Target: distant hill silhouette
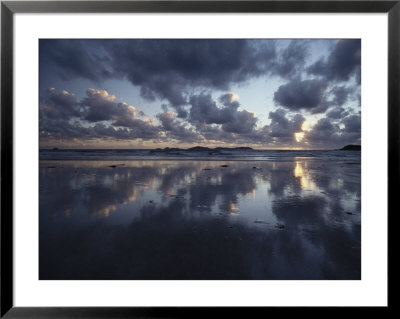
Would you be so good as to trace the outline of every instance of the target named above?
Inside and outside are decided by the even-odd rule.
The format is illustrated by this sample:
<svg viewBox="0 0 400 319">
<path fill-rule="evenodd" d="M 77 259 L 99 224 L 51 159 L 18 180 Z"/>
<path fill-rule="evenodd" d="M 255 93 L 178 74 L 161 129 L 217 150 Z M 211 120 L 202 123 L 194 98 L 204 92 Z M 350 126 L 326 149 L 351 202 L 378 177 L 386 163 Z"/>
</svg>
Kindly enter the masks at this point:
<svg viewBox="0 0 400 319">
<path fill-rule="evenodd" d="M 225 147 L 221 147 L 211 148 L 199 146 L 195 146 L 187 149 L 175 148 L 171 148 L 167 147 L 163 149 L 159 148 L 150 151 L 153 152 L 177 152 L 181 151 L 198 152 L 216 152 L 223 151 L 242 150 L 240 151 L 254 150 L 250 147 L 231 147 L 233 148 Z"/>
<path fill-rule="evenodd" d="M 361 151 L 361 145 L 347 145 L 342 148 L 339 150 L 352 150 Z"/>
</svg>

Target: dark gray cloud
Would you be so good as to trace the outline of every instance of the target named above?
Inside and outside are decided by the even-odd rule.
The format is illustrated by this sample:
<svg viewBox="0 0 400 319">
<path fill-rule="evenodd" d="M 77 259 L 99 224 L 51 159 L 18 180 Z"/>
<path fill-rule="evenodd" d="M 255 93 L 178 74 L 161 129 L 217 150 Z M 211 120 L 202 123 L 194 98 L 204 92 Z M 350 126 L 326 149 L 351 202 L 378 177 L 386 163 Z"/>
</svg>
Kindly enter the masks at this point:
<svg viewBox="0 0 400 319">
<path fill-rule="evenodd" d="M 345 117 L 342 122 L 345 126 L 345 127 L 344 131 L 348 133 L 360 133 L 361 131 L 361 116 L 359 115 L 351 115 L 346 117 Z"/>
<path fill-rule="evenodd" d="M 295 133 L 304 132 L 304 142 L 310 147 L 339 147 L 351 143 L 355 144 L 360 143 L 361 119 L 359 114 L 349 115 L 349 111 L 341 107 L 334 108 L 329 111 L 326 118 L 320 119 L 310 131 L 303 131 L 302 126 L 305 120 L 304 116 L 299 113 L 293 114 L 281 108 L 269 113 L 270 124 L 262 127 L 257 127 L 258 118 L 252 113 L 246 110 L 238 110 L 238 102 L 234 99 L 232 94 L 221 95 L 217 100 L 223 105 L 218 105 L 209 94 L 202 94 L 191 97 L 192 104 L 189 114 L 198 114 L 196 119 L 188 117 L 189 122 L 178 118 L 175 112 L 168 111 L 166 107 L 163 113 L 157 114 L 158 125 L 154 120 L 137 118 L 140 111 L 110 95 L 106 91 L 89 89 L 85 97 L 78 101 L 72 93 L 50 89 L 40 98 L 40 138 L 55 139 L 81 139 L 106 138 L 123 140 L 136 139 L 166 141 L 173 139 L 181 143 L 201 143 L 207 141 L 232 143 L 237 144 L 255 144 L 275 146 L 290 146 L 296 142 Z"/>
<path fill-rule="evenodd" d="M 77 100 L 74 94 L 64 90 L 58 93 L 56 91 L 54 88 L 48 88 L 43 94 L 40 98 L 40 113 L 46 117 L 52 119 L 60 119 L 72 117 L 80 117 L 80 108 Z"/>
<path fill-rule="evenodd" d="M 285 84 L 280 86 L 274 94 L 274 102 L 279 105 L 295 111 L 303 109 L 315 113 L 326 111 L 324 104 L 325 100 L 325 91 L 328 84 L 325 80 L 321 79 L 304 80 L 295 79 Z"/>
<path fill-rule="evenodd" d="M 301 114 L 297 114 L 290 119 L 286 117 L 287 113 L 284 109 L 278 109 L 277 111 L 269 113 L 269 118 L 271 121 L 270 127 L 271 131 L 270 135 L 274 137 L 283 137 L 292 136 L 296 132 L 302 132 L 302 124 L 304 123 L 305 119 Z"/>
<path fill-rule="evenodd" d="M 338 124 L 334 124 L 327 118 L 322 118 L 312 127 L 311 131 L 307 132 L 306 139 L 310 145 L 323 148 L 330 147 L 334 145 L 340 146 L 341 142 L 339 132 L 340 134 L 340 128 Z"/>
<path fill-rule="evenodd" d="M 333 119 L 340 119 L 348 115 L 349 113 L 342 107 L 336 107 L 331 109 L 326 113 L 326 115 L 327 117 Z"/>
<path fill-rule="evenodd" d="M 187 89 L 191 87 L 214 88 L 212 89 L 227 90 L 232 84 L 243 82 L 250 78 L 259 76 L 265 73 L 276 54 L 274 46 L 269 42 L 255 45 L 252 41 L 242 40 L 162 40 L 106 41 L 102 43 L 111 59 L 111 64 L 114 71 L 127 79 L 134 85 L 141 87 L 141 93 L 143 97 L 153 100 L 157 98 L 166 100 L 179 110 L 178 116 L 183 117 L 186 116 L 180 107 L 188 102 Z"/>
<path fill-rule="evenodd" d="M 283 49 L 278 52 L 276 60 L 272 66 L 271 71 L 273 75 L 277 75 L 283 78 L 287 78 L 289 79 L 298 77 L 303 70 L 306 60 L 309 54 L 309 40 L 292 40 L 287 47 Z"/>
<path fill-rule="evenodd" d="M 108 94 L 105 90 L 88 89 L 85 96 L 79 102 L 72 93 L 64 91 L 58 93 L 54 88 L 46 91 L 40 105 L 40 128 L 42 137 L 63 139 L 74 138 L 87 138 L 108 137 L 118 139 L 152 139 L 159 140 L 171 138 L 183 142 L 200 142 L 206 140 L 221 140 L 232 143 L 238 140 L 239 134 L 242 141 L 251 142 L 251 138 L 259 137 L 255 129 L 258 120 L 254 113 L 244 110 L 238 111 L 239 104 L 232 93 L 227 93 L 220 96 L 219 101 L 224 104 L 219 107 L 209 94 L 193 95 L 190 100 L 191 104 L 189 122 L 179 119 L 175 113 L 168 111 L 164 105 L 164 112 L 156 115 L 159 125 L 147 118 L 137 118 L 141 113 L 138 109 L 118 99 L 113 95 Z"/>
<path fill-rule="evenodd" d="M 73 124 L 70 124 L 70 120 L 74 118 L 79 118 L 81 115 L 79 103 L 73 93 L 70 93 L 64 90 L 58 92 L 53 88 L 48 88 L 39 99 L 39 129 L 41 137 L 47 137 L 54 136 L 59 138 L 66 137 L 74 138 L 80 136 L 84 129 L 79 127 L 75 129 Z"/>
<path fill-rule="evenodd" d="M 236 107 L 226 106 L 222 108 L 218 107 L 216 103 L 212 98 L 210 94 L 200 94 L 198 95 L 194 95 L 190 97 L 190 102 L 189 121 L 193 123 L 219 124 L 223 124 L 234 120 L 234 116 L 233 112 L 236 112 Z M 227 98 L 225 94 L 222 98 L 226 103 Z"/>
<path fill-rule="evenodd" d="M 275 75 L 285 78 L 293 78 L 303 69 L 308 52 L 309 40 L 293 40 L 285 47 L 278 52 L 275 40 L 210 39 L 180 40 L 176 39 L 88 40 L 49 40 L 40 40 L 41 69 L 45 70 L 50 64 L 63 79 L 83 78 L 99 83 L 105 79 L 112 78 L 126 78 L 134 85 L 140 87 L 141 94 L 145 99 L 153 101 L 157 98 L 166 100 L 179 110 L 178 117 L 186 117 L 185 111 L 180 107 L 188 102 L 187 89 L 191 87 L 209 88 L 223 90 L 228 90 L 232 84 L 244 82 L 252 78 L 268 74 Z"/>
<path fill-rule="evenodd" d="M 176 118 L 175 114 L 172 112 L 165 111 L 162 113 L 157 114 L 157 118 L 160 122 L 160 130 L 166 133 L 167 137 L 168 137 L 184 142 L 198 142 L 202 139 L 200 134 L 192 128 L 188 127 L 185 123 Z"/>
<path fill-rule="evenodd" d="M 86 96 L 80 101 L 80 105 L 85 109 L 82 119 L 92 122 L 104 121 L 109 120 L 113 120 L 121 122 L 121 123 L 132 118 L 140 112 L 140 111 L 124 102 L 119 102 L 114 95 L 109 95 L 107 91 L 103 90 L 87 89 L 86 92 Z M 117 125 L 120 126 L 130 126 L 128 125 Z"/>
<path fill-rule="evenodd" d="M 261 127 L 257 127 L 258 118 L 252 113 L 245 110 L 236 112 L 234 108 L 231 112 L 232 116 L 230 120 L 220 125 L 214 123 L 208 124 L 204 121 L 201 123 L 196 124 L 196 129 L 206 140 L 214 140 L 240 144 L 250 143 L 255 144 L 265 144 L 272 143 L 275 145 L 289 145 L 295 141 L 295 133 L 299 132 L 303 132 L 302 125 L 305 120 L 304 116 L 300 114 L 296 114 L 289 116 L 288 112 L 283 109 L 279 109 L 274 112 L 269 113 L 270 124 Z"/>
<path fill-rule="evenodd" d="M 190 96 L 190 108 L 188 120 L 195 128 L 198 133 L 206 140 L 220 141 L 221 142 L 242 144 L 249 143 L 259 143 L 271 140 L 265 128 L 257 128 L 258 117 L 255 114 L 246 110 L 238 110 L 240 104 L 236 99 L 235 95 L 231 93 L 227 93 L 220 96 L 218 100 L 222 105 L 218 106 L 216 101 L 213 100 L 210 94 L 202 93 L 203 94 Z"/>
<path fill-rule="evenodd" d="M 113 126 L 120 127 L 129 128 L 131 132 L 136 138 L 149 139 L 155 139 L 159 137 L 159 127 L 153 123 L 149 120 L 145 120 L 133 118 L 123 119 L 113 122 Z"/>
<path fill-rule="evenodd" d="M 235 132 L 230 132 L 223 130 L 222 125 L 208 124 L 201 124 L 196 126 L 196 130 L 203 136 L 205 140 L 212 141 L 229 143 L 234 144 L 242 144 L 246 145 L 253 144 L 266 144 L 271 142 L 272 138 L 269 134 L 269 127 L 265 126 L 260 128 L 247 129 L 235 129 Z"/>
<path fill-rule="evenodd" d="M 240 134 L 251 133 L 255 128 L 256 124 L 258 120 L 254 113 L 246 111 L 247 110 L 241 110 L 243 111 L 238 111 L 234 113 L 234 120 L 229 122 L 225 122 L 222 126 L 223 131 L 227 132 Z"/>
<path fill-rule="evenodd" d="M 208 141 L 214 141 L 230 143 L 235 143 L 235 142 L 240 144 L 239 139 L 232 133 L 226 132 L 221 129 L 221 125 L 211 124 L 200 123 L 195 126 L 197 132 L 199 132 L 204 139 Z"/>
<path fill-rule="evenodd" d="M 191 95 L 190 101 L 191 109 L 190 107 L 189 118 L 190 122 L 194 124 L 222 124 L 221 128 L 224 132 L 242 134 L 250 133 L 254 130 L 258 120 L 254 113 L 246 111 L 247 110 L 238 111 L 239 103 L 233 99 L 233 95 L 229 93 L 220 96 L 219 101 L 223 103 L 223 107 L 218 107 L 216 103 L 212 98 L 210 94 Z"/>
<path fill-rule="evenodd" d="M 357 100 L 359 99 L 359 87 L 333 86 L 324 79 L 301 80 L 296 79 L 280 86 L 274 94 L 274 101 L 276 105 L 282 106 L 290 110 L 306 110 L 313 114 L 320 113 L 324 113 L 328 108 L 335 107 L 339 108 L 347 103 L 347 102 Z"/>
<path fill-rule="evenodd" d="M 54 74 L 64 80 L 86 79 L 97 84 L 109 79 L 127 80 L 139 89 L 142 97 L 150 101 L 163 100 L 162 113 L 157 114 L 152 120 L 144 118 L 144 113 L 102 90 L 88 89 L 84 98 L 77 100 L 73 94 L 66 91 L 41 90 L 40 105 L 40 124 L 41 136 L 61 136 L 73 138 L 102 136 L 121 139 L 136 138 L 163 140 L 170 138 L 183 142 L 198 142 L 210 140 L 232 143 L 288 143 L 294 141 L 294 133 L 300 132 L 304 117 L 300 114 L 291 114 L 305 111 L 312 114 L 327 113 L 305 137 L 310 145 L 323 145 L 324 135 L 328 144 L 348 140 L 359 140 L 360 120 L 351 103 L 360 103 L 360 85 L 345 83 L 352 78 L 360 79 L 361 40 L 341 40 L 334 44 L 328 55 L 307 67 L 310 60 L 310 41 L 300 39 L 291 41 L 230 39 L 222 40 L 184 40 L 158 39 L 153 40 L 40 40 L 40 68 L 41 84 L 46 79 L 55 79 Z M 241 106 L 236 95 L 232 93 L 224 93 L 214 100 L 211 94 L 230 91 L 233 85 L 246 85 L 247 81 L 263 76 L 286 80 L 274 93 L 274 100 L 277 110 L 269 113 L 270 124 L 258 128 L 259 119 L 250 110 Z"/>
<path fill-rule="evenodd" d="M 307 138 L 312 141 L 319 142 L 326 142 L 326 141 L 334 138 L 335 134 L 337 134 L 340 130 L 340 129 L 339 125 L 335 124 L 333 124 L 330 120 L 326 118 L 321 118 L 307 135 Z"/>
<path fill-rule="evenodd" d="M 112 125 L 107 125 L 103 123 L 97 123 L 93 126 L 89 128 L 89 132 L 85 137 L 91 138 L 96 137 L 102 138 L 107 137 L 124 140 L 127 139 L 157 139 L 159 136 L 159 132 L 157 128 L 158 127 L 146 125 L 144 121 L 136 120 L 135 123 L 136 125 L 130 128 L 124 127 L 115 127 Z"/>
<path fill-rule="evenodd" d="M 67 121 L 60 119 L 51 119 L 47 118 L 40 113 L 40 125 L 39 132 L 41 138 L 64 139 L 69 139 L 78 138 L 90 135 L 90 129 L 83 127 L 80 123 Z"/>
<path fill-rule="evenodd" d="M 348 81 L 353 76 L 355 76 L 358 83 L 360 83 L 361 61 L 361 40 L 357 39 L 342 39 L 337 42 L 334 48 L 328 57 L 319 60 L 309 67 L 308 71 L 312 74 L 324 77 L 328 80 L 337 81 Z"/>
<path fill-rule="evenodd" d="M 306 119 L 300 114 L 295 114 L 289 118 L 287 112 L 283 109 L 279 109 L 274 112 L 269 112 L 269 118 L 271 122 L 269 126 L 265 126 L 263 129 L 264 134 L 268 134 L 271 138 L 274 144 L 283 146 L 292 144 L 296 142 L 295 133 L 303 132 L 302 127 L 303 124 Z"/>
<path fill-rule="evenodd" d="M 45 71 L 50 63 L 63 79 L 82 78 L 88 79 L 97 83 L 108 78 L 126 78 L 134 85 L 139 87 L 142 97 L 149 100 L 164 99 L 177 108 L 179 117 L 185 117 L 186 113 L 182 108 L 188 101 L 188 89 L 194 87 L 227 90 L 232 84 L 245 82 L 249 79 L 270 73 L 281 73 L 282 66 L 275 61 L 277 55 L 274 41 L 236 39 L 182 40 L 162 39 L 152 40 L 141 40 L 40 40 L 41 67 Z M 291 53 L 285 53 L 288 58 Z"/>
<path fill-rule="evenodd" d="M 337 106 L 341 106 L 345 104 L 349 99 L 355 99 L 355 94 L 357 90 L 358 89 L 354 87 L 336 86 L 331 89 L 330 94 L 331 94 L 333 98 L 330 102 L 331 105 Z"/>
<path fill-rule="evenodd" d="M 116 127 L 122 127 L 127 129 L 114 129 L 109 125 L 109 132 L 119 132 L 115 137 L 124 136 L 133 136 L 145 139 L 156 138 L 158 137 L 158 128 L 150 120 L 144 119 L 139 119 L 134 116 L 140 114 L 140 111 L 124 102 L 118 101 L 116 97 L 107 93 L 105 90 L 99 90 L 89 89 L 86 91 L 86 95 L 80 102 L 80 104 L 85 110 L 80 119 L 91 122 L 112 121 L 112 125 Z M 103 123 L 101 128 L 104 133 Z"/>
<path fill-rule="evenodd" d="M 99 56 L 100 49 L 95 45 L 95 41 L 86 40 L 40 39 L 39 46 L 39 52 L 41 68 L 43 71 L 51 66 L 52 66 L 51 71 L 56 70 L 57 73 L 62 79 L 69 80 L 76 78 L 83 78 L 98 83 L 103 80 L 112 76 L 112 72 L 107 67 L 107 58 L 104 56 Z"/>
<path fill-rule="evenodd" d="M 54 89 L 47 89 L 40 99 L 39 114 L 40 122 L 39 129 L 42 137 L 63 139 L 72 138 L 83 138 L 112 137 L 118 139 L 128 139 L 132 138 L 151 139 L 155 139 L 159 138 L 159 128 L 148 119 L 140 119 L 134 117 L 141 112 L 134 107 L 122 102 L 118 102 L 115 96 L 109 94 L 103 90 L 87 89 L 85 97 L 78 102 L 75 95 L 64 90 L 59 93 Z"/>
<path fill-rule="evenodd" d="M 232 93 L 225 93 L 219 97 L 219 102 L 223 105 L 227 107 L 239 108 L 240 104 L 236 99 L 236 95 Z"/>
<path fill-rule="evenodd" d="M 351 108 L 346 111 L 343 108 L 343 106 L 350 103 L 354 106 L 360 106 L 360 86 L 352 86 L 348 87 L 344 86 L 333 86 L 329 91 L 327 95 L 328 97 L 323 104 L 329 108 L 329 112 L 327 113 L 327 117 L 334 118 L 344 117 L 350 114 Z"/>
<path fill-rule="evenodd" d="M 42 127 L 40 134 L 41 139 L 42 138 L 64 140 L 70 140 L 75 138 L 80 139 L 108 138 L 124 140 L 131 139 L 156 139 L 159 137 L 157 128 L 151 131 L 142 129 L 139 125 L 132 129 L 121 127 L 116 127 L 100 122 L 90 126 L 83 126 L 81 122 L 76 121 L 72 122 L 60 120 L 54 120 L 52 121 L 46 121 L 46 126 Z"/>
<path fill-rule="evenodd" d="M 356 100 L 359 93 L 359 86 L 351 87 L 340 84 L 347 81 L 354 76 L 360 84 L 361 46 L 361 40 L 339 40 L 326 58 L 322 58 L 307 68 L 308 73 L 319 77 L 311 79 L 301 79 L 301 72 L 297 77 L 293 77 L 288 83 L 280 86 L 274 95 L 274 100 L 277 105 L 285 107 L 291 110 L 306 110 L 313 114 L 318 113 L 323 113 L 330 107 L 334 106 L 338 107 L 344 105 L 350 100 Z M 287 50 L 291 49 L 290 57 L 294 60 L 293 65 L 300 66 L 304 66 L 304 63 L 299 63 L 296 59 L 296 51 L 300 57 L 305 57 L 307 45 L 302 50 L 299 41 L 288 46 Z M 287 67 L 290 68 L 290 59 L 286 59 L 289 61 Z M 300 71 L 305 70 L 300 67 Z"/>
<path fill-rule="evenodd" d="M 342 122 L 344 124 L 344 128 L 342 130 L 340 124 L 334 123 L 328 118 L 321 118 L 312 128 L 306 135 L 306 139 L 311 146 L 324 148 L 331 147 L 341 147 L 348 144 L 361 144 L 361 117 L 357 115 L 352 115 L 344 118 Z"/>
</svg>

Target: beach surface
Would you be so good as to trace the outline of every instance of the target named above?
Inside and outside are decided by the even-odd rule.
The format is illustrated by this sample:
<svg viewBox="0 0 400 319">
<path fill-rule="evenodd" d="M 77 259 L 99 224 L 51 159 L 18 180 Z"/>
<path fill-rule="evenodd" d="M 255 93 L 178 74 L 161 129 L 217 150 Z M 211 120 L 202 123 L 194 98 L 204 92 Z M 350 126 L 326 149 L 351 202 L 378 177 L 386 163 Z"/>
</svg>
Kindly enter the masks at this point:
<svg viewBox="0 0 400 319">
<path fill-rule="evenodd" d="M 39 164 L 39 279 L 153 280 L 221 280 L 254 279 L 277 280 L 328 280 L 361 279 L 361 161 L 360 152 L 343 151 L 298 153 L 261 154 L 233 157 L 229 155 L 205 156 L 174 154 L 140 154 L 132 157 L 119 153 L 107 157 L 103 155 L 50 152 L 42 152 Z"/>
</svg>

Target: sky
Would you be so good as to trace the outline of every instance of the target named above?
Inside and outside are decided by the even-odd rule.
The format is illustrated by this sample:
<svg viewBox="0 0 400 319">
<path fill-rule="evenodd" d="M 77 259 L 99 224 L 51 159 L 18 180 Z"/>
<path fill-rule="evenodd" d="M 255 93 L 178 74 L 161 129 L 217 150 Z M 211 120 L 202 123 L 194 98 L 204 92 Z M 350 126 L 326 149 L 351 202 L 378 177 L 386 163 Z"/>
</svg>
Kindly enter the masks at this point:
<svg viewBox="0 0 400 319">
<path fill-rule="evenodd" d="M 40 39 L 39 44 L 39 132 L 41 148 L 123 148 L 140 149 L 174 147 L 186 148 L 196 146 L 219 147 L 252 147 L 256 149 L 337 149 L 349 144 L 361 144 L 361 40 L 357 39 Z"/>
</svg>

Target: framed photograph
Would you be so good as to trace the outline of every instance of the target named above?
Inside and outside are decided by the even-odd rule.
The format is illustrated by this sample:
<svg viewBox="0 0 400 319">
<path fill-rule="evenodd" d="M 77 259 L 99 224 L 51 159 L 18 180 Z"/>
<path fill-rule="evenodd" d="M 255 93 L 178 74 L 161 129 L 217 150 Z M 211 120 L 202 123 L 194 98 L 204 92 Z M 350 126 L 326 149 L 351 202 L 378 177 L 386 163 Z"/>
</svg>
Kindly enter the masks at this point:
<svg viewBox="0 0 400 319">
<path fill-rule="evenodd" d="M 390 309 L 389 286 L 389 213 L 399 181 L 399 45 L 400 3 L 393 1 L 1 1 L 1 317 L 13 318 L 184 317 L 231 314 L 240 310 L 244 315 L 292 310 L 307 311 L 349 307 Z"/>
</svg>

